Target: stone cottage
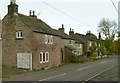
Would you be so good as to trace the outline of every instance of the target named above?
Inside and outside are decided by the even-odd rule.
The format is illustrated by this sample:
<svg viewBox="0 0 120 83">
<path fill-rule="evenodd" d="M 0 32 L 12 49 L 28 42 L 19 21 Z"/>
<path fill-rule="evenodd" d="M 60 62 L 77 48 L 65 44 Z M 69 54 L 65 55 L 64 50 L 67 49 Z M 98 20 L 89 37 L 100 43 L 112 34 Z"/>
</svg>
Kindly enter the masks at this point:
<svg viewBox="0 0 120 83">
<path fill-rule="evenodd" d="M 70 62 L 70 56 L 74 51 L 75 50 L 74 45 L 74 38 L 66 34 L 65 31 L 64 25 L 62 23 L 62 28 L 60 28 L 59 27 L 58 32 L 61 36 L 62 42 L 63 42 L 63 46 L 64 46 L 62 50 L 63 55 L 62 60 L 64 63 L 69 62 Z"/>
<path fill-rule="evenodd" d="M 35 11 L 30 11 L 30 15 L 28 16 L 18 13 L 18 5 L 16 4 L 17 3 L 12 1 L 11 1 L 9 6 L 8 4 L 8 12 L 6 16 L 3 18 L 2 36 L 2 42 L 3 40 L 2 49 L 3 49 L 2 52 L 3 65 L 10 66 L 14 66 L 18 68 L 26 68 L 30 69 L 39 68 L 52 67 L 56 67 L 60 65 L 62 60 L 61 57 L 62 53 L 61 50 L 64 47 L 62 42 L 61 41 L 61 37 L 57 32 L 44 22 L 40 19 L 39 20 L 35 14 Z"/>
<path fill-rule="evenodd" d="M 96 36 L 89 31 L 85 34 L 87 35 L 80 34 L 78 33 L 74 33 L 73 29 L 72 31 L 71 29 L 69 32 L 69 36 L 70 35 L 76 39 L 77 41 L 81 42 L 81 46 L 83 50 L 82 54 L 85 55 L 87 55 L 88 52 L 89 54 L 90 48 L 94 42 L 96 45 L 96 47 L 99 43 L 99 41 Z"/>
<path fill-rule="evenodd" d="M 63 54 L 64 52 L 63 60 L 64 58 L 63 62 L 70 62 L 70 56 L 73 54 L 78 55 L 76 56 L 82 55 L 83 50 L 81 42 L 78 41 L 70 35 L 67 35 L 64 31 L 65 29 L 63 24 L 62 23 L 62 28 L 59 28 L 59 33 L 61 36 L 63 43 L 64 48 L 63 46 Z"/>
</svg>

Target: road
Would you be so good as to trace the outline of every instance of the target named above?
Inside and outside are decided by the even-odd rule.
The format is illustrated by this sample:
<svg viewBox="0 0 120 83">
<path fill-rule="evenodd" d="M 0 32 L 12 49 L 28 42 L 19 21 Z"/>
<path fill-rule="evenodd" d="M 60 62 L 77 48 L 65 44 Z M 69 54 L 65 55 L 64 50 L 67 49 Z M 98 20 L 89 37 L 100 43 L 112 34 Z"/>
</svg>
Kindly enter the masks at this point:
<svg viewBox="0 0 120 83">
<path fill-rule="evenodd" d="M 67 66 L 59 68 L 47 70 L 42 71 L 38 73 L 33 74 L 25 76 L 18 77 L 18 78 L 9 79 L 6 81 L 32 81 L 32 83 L 34 83 L 38 81 L 80 81 L 85 82 L 83 81 L 95 80 L 92 78 L 94 78 L 110 70 L 115 68 L 118 69 L 118 57 L 116 56 L 108 58 L 107 58 L 92 62 L 90 62 L 82 64 L 77 64 L 69 66 Z M 114 81 L 118 81 L 118 76 L 117 74 Z M 98 81 L 106 81 L 105 79 L 103 80 L 98 79 L 100 80 Z M 106 76 L 109 76 L 109 72 L 108 75 Z M 117 71 L 118 73 L 118 70 Z"/>
</svg>

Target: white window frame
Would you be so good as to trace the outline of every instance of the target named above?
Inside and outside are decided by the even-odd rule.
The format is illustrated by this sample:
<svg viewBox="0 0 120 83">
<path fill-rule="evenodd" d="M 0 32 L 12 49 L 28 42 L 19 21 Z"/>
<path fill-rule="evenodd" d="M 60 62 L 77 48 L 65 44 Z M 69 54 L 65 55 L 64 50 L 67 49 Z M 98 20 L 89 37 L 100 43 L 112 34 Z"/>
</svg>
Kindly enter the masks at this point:
<svg viewBox="0 0 120 83">
<path fill-rule="evenodd" d="M 50 43 L 53 44 L 53 36 L 51 34 L 50 39 Z"/>
<path fill-rule="evenodd" d="M 79 43 L 78 48 L 82 48 L 82 44 L 80 44 Z"/>
<path fill-rule="evenodd" d="M 46 63 L 46 53 L 45 52 L 43 53 L 43 59 L 44 59 L 44 57 L 45 57 L 45 61 L 43 60 L 43 63 Z M 45 53 L 45 56 L 44 56 Z"/>
<path fill-rule="evenodd" d="M 45 63 L 49 62 L 49 52 L 40 52 L 39 57 L 39 62 L 41 63 Z M 48 55 L 48 61 L 47 58 L 47 53 Z M 44 62 L 43 59 L 44 59 L 46 60 Z M 40 56 L 41 56 L 41 57 L 40 58 Z M 42 56 L 42 59 L 41 58 Z M 44 58 L 44 57 L 45 57 L 46 58 Z M 40 61 L 40 59 L 41 59 L 41 60 Z"/>
<path fill-rule="evenodd" d="M 51 35 L 45 35 L 45 44 L 53 44 L 53 36 Z"/>
<path fill-rule="evenodd" d="M 45 58 L 46 62 L 49 62 L 49 53 L 47 51 L 45 54 Z M 47 53 L 48 55 L 48 60 L 47 60 L 46 56 L 47 58 Z"/>
<path fill-rule="evenodd" d="M 48 35 L 45 35 L 45 44 L 49 43 L 48 42 Z"/>
<path fill-rule="evenodd" d="M 92 46 L 92 42 L 90 40 L 89 44 L 90 48 Z"/>
<path fill-rule="evenodd" d="M 69 40 L 69 44 L 72 45 L 73 45 L 73 40 Z"/>
<path fill-rule="evenodd" d="M 42 63 L 43 63 L 43 54 L 44 53 L 40 52 L 39 57 L 39 62 Z M 40 56 L 41 56 L 41 57 L 40 58 Z M 41 59 L 41 60 L 40 61 L 40 59 Z"/>
<path fill-rule="evenodd" d="M 16 38 L 23 38 L 23 32 L 21 31 L 17 31 L 16 34 Z"/>
</svg>

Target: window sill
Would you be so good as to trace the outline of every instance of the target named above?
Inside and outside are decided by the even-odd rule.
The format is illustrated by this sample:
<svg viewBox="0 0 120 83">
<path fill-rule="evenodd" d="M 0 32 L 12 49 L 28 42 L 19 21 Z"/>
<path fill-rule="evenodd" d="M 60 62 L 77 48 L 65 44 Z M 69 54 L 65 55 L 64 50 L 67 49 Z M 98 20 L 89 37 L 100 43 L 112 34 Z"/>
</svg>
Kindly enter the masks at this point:
<svg viewBox="0 0 120 83">
<path fill-rule="evenodd" d="M 50 61 L 45 61 L 47 62 L 39 62 L 42 64 L 48 63 Z"/>
<path fill-rule="evenodd" d="M 15 40 L 23 40 L 23 38 L 15 38 Z"/>
</svg>

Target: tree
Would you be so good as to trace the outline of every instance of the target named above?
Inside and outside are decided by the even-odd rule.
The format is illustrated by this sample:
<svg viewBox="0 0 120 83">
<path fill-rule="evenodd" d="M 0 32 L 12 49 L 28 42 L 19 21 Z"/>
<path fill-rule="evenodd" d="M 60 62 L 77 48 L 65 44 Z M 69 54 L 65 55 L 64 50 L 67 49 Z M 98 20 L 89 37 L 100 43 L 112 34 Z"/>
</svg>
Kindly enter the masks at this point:
<svg viewBox="0 0 120 83">
<path fill-rule="evenodd" d="M 90 48 L 90 56 L 97 56 L 97 43 L 92 43 L 92 46 Z"/>
<path fill-rule="evenodd" d="M 106 50 L 106 54 L 110 54 L 114 52 L 113 51 L 114 43 L 113 44 L 115 37 L 116 33 L 117 35 L 117 29 L 118 31 L 117 27 L 117 23 L 114 21 L 110 21 L 107 19 L 102 19 L 98 26 L 99 28 L 99 32 L 103 34 L 104 38 L 104 43 L 102 43 L 103 46 L 101 47 L 105 48 L 101 50 L 105 50 L 104 49 Z"/>
</svg>

